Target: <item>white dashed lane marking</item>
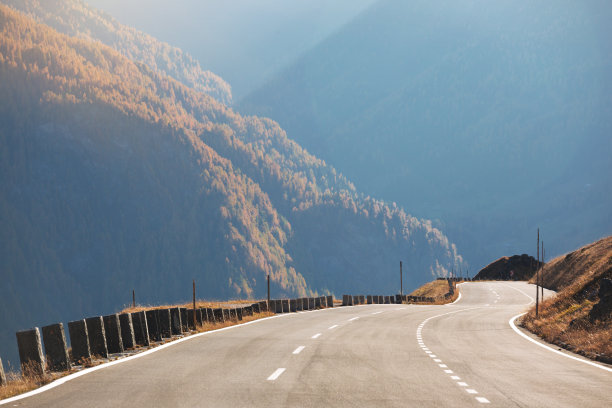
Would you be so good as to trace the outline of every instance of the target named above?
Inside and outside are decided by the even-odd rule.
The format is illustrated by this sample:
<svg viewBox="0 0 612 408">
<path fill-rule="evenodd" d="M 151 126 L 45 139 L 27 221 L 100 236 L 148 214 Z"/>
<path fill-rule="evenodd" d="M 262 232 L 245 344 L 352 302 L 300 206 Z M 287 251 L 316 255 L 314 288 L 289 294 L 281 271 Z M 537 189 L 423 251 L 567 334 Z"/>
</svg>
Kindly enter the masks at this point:
<svg viewBox="0 0 612 408">
<path fill-rule="evenodd" d="M 355 317 L 348 320 L 349 321 L 353 321 L 359 319 L 359 317 Z"/>
<path fill-rule="evenodd" d="M 298 354 L 303 350 L 305 349 L 305 346 L 300 346 L 296 348 L 293 352 L 293 354 L 297 355 Z"/>
<path fill-rule="evenodd" d="M 337 327 L 338 327 L 338 325 L 334 325 L 330 327 L 329 326 L 328 330 L 331 330 Z"/>
<path fill-rule="evenodd" d="M 286 369 L 284 368 L 278 368 L 274 373 L 267 378 L 268 381 L 273 381 L 277 379 Z"/>
<path fill-rule="evenodd" d="M 320 335 L 321 337 L 321 333 L 318 333 L 314 335 L 313 334 L 312 339 L 315 339 L 319 337 Z"/>
<path fill-rule="evenodd" d="M 431 351 L 425 345 L 422 338 L 422 330 L 425 324 L 430 320 L 434 318 L 462 311 L 462 310 L 453 312 L 447 313 L 436 316 L 431 317 L 422 322 L 418 327 L 416 333 L 416 337 L 419 345 L 428 356 L 432 358 L 435 363 L 438 363 L 438 366 L 443 369 L 444 373 L 449 374 L 455 374 L 446 364 L 443 364 L 441 359 L 437 358 L 437 356 Z M 462 379 L 456 375 L 451 375 L 450 378 L 456 381 L 456 384 L 461 387 L 468 387 L 468 383 L 458 380 Z M 490 403 L 490 401 L 484 397 L 476 396 L 475 398 L 478 402 L 483 403 Z M 464 388 L 467 393 L 473 395 L 479 392 L 472 388 Z M 496 293 L 497 300 L 500 296 Z M 498 303 L 496 299 L 494 303 Z M 489 304 L 485 305 L 489 307 Z M 470 309 L 463 309 L 468 310 Z"/>
</svg>

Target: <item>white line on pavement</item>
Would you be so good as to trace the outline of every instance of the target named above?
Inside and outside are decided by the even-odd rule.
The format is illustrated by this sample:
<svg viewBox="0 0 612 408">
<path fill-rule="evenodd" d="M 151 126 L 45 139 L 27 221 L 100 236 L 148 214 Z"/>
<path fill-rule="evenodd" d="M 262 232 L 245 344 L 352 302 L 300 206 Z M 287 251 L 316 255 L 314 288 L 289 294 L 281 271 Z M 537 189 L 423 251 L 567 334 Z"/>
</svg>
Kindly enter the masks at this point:
<svg viewBox="0 0 612 408">
<path fill-rule="evenodd" d="M 477 394 L 478 392 L 476 390 L 472 389 L 466 389 L 466 393 L 467 392 L 470 394 Z"/>
<path fill-rule="evenodd" d="M 463 382 L 457 382 L 458 385 L 463 387 L 467 387 L 468 385 L 467 383 Z"/>
<path fill-rule="evenodd" d="M 318 338 L 321 334 L 322 333 L 318 333 L 314 335 L 313 334 L 312 339 L 314 339 Z"/>
<path fill-rule="evenodd" d="M 514 323 L 516 319 L 522 316 L 527 313 L 523 313 L 513 317 L 509 320 L 509 324 L 514 331 L 526 339 L 535 344 L 548 350 L 568 358 L 605 370 L 612 373 L 612 369 L 596 363 L 589 361 L 567 354 L 563 353 L 537 341 L 526 335 L 519 330 Z"/>
<path fill-rule="evenodd" d="M 286 369 L 284 368 L 278 368 L 274 373 L 267 378 L 268 381 L 273 381 L 277 379 Z"/>
<path fill-rule="evenodd" d="M 305 349 L 305 346 L 300 346 L 296 348 L 293 352 L 293 354 L 298 354 L 303 350 Z"/>
<path fill-rule="evenodd" d="M 338 327 L 338 325 L 334 325 L 330 327 L 329 326 L 328 330 L 334 329 L 334 328 Z"/>
<path fill-rule="evenodd" d="M 448 374 L 453 374 L 453 371 L 449 369 L 443 371 Z"/>
<path fill-rule="evenodd" d="M 476 397 L 476 400 L 481 403 L 487 403 L 487 404 L 491 402 L 487 399 L 483 397 Z"/>
<path fill-rule="evenodd" d="M 353 321 L 359 319 L 359 317 L 354 317 L 348 320 L 349 321 Z"/>
</svg>

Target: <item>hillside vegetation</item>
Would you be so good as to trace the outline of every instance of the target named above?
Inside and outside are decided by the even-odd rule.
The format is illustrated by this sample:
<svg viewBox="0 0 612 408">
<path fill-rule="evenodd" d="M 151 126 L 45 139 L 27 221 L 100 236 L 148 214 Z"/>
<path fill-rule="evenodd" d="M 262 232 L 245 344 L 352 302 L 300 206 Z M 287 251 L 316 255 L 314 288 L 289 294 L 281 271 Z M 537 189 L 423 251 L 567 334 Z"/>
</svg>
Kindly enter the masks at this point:
<svg viewBox="0 0 612 408">
<path fill-rule="evenodd" d="M 232 104 L 231 86 L 217 75 L 201 68 L 199 62 L 190 55 L 178 48 L 162 42 L 147 34 L 122 24 L 107 14 L 89 6 L 82 0 L 1 0 L 0 2 L 9 6 L 62 33 L 90 41 L 98 41 L 114 49 L 124 56 L 134 61 L 140 61 L 156 72 L 172 77 L 193 89 L 207 94 L 227 105 Z"/>
<path fill-rule="evenodd" d="M 138 301 L 147 304 L 172 303 L 189 297 L 191 280 L 196 278 L 199 298 L 264 297 L 266 274 L 271 276 L 273 296 L 300 295 L 341 291 L 394 291 L 398 258 L 411 270 L 407 288 L 443 275 L 463 262 L 454 245 L 428 221 L 412 217 L 394 203 L 390 205 L 359 193 L 348 179 L 289 139 L 279 125 L 271 120 L 241 116 L 209 95 L 188 87 L 137 60 L 132 60 L 104 44 L 62 34 L 8 7 L 0 6 L 0 241 L 0 268 L 3 283 L 0 289 L 0 320 L 6 329 L 0 335 L 1 355 L 14 358 L 14 333 L 21 328 L 113 312 L 129 301 L 131 289 L 136 289 Z"/>
<path fill-rule="evenodd" d="M 608 237 L 547 262 L 543 270 L 544 287 L 558 291 L 557 295 L 544 301 L 540 308 L 538 318 L 535 317 L 535 307 L 523 319 L 523 325 L 546 340 L 563 346 L 579 353 L 611 363 L 612 359 L 612 305 L 610 297 L 612 292 L 604 300 L 601 289 L 604 279 L 612 279 L 612 237 Z M 594 313 L 593 308 L 599 304 L 602 313 Z M 535 283 L 534 279 L 529 283 Z"/>
</svg>

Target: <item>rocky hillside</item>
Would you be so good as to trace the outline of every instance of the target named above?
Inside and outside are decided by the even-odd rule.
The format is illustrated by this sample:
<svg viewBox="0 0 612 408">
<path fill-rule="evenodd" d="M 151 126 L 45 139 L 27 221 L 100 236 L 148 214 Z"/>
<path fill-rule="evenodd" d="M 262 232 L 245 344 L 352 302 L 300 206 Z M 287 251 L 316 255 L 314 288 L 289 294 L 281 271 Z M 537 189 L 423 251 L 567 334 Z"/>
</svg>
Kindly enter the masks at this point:
<svg viewBox="0 0 612 408">
<path fill-rule="evenodd" d="M 479 271 L 473 280 L 529 280 L 535 272 L 538 266 L 537 260 L 531 256 L 524 254 L 522 255 L 516 255 L 509 257 L 500 258 Z"/>
</svg>

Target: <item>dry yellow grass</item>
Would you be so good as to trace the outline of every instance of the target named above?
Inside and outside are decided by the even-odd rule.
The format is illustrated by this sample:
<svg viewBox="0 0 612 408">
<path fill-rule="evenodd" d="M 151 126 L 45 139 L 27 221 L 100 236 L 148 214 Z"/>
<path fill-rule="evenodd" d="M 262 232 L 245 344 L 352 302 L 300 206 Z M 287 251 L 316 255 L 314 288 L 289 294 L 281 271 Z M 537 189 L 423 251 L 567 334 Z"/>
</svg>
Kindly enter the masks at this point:
<svg viewBox="0 0 612 408">
<path fill-rule="evenodd" d="M 560 290 L 557 295 L 544 301 L 540 306 L 538 318 L 535 317 L 535 307 L 522 318 L 522 325 L 548 342 L 554 343 L 589 357 L 607 361 L 612 358 L 612 326 L 610 318 L 602 320 L 591 321 L 588 316 L 592 308 L 599 300 L 597 293 L 600 280 L 604 278 L 612 278 L 612 237 L 608 237 L 552 260 L 546 265 L 543 273 L 545 286 Z"/>
<path fill-rule="evenodd" d="M 446 300 L 443 296 L 449 291 L 448 280 L 436 280 L 427 283 L 416 289 L 409 296 L 419 296 L 432 297 L 436 299 L 434 302 L 415 302 L 419 304 L 437 305 L 450 303 L 456 300 L 459 294 L 458 290 L 455 290 L 454 295 Z"/>
<path fill-rule="evenodd" d="M 42 375 L 36 374 L 32 374 L 23 376 L 19 373 L 10 371 L 6 373 L 7 384 L 0 386 L 0 400 L 12 397 L 32 390 L 40 387 L 69 374 L 74 371 L 61 372 L 63 373 L 48 372 Z M 32 370 L 24 370 L 24 372 L 29 372 Z"/>
<path fill-rule="evenodd" d="M 258 300 L 240 300 L 218 301 L 210 301 L 196 300 L 196 308 L 230 308 L 229 305 L 236 306 L 245 305 L 243 306 L 248 306 L 254 303 L 258 302 Z M 158 305 L 152 306 L 148 305 L 136 305 L 136 307 L 128 307 L 123 309 L 118 313 L 131 313 L 150 310 L 165 309 L 179 307 L 190 309 L 193 309 L 193 301 L 188 303 L 170 305 Z"/>
</svg>

